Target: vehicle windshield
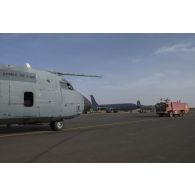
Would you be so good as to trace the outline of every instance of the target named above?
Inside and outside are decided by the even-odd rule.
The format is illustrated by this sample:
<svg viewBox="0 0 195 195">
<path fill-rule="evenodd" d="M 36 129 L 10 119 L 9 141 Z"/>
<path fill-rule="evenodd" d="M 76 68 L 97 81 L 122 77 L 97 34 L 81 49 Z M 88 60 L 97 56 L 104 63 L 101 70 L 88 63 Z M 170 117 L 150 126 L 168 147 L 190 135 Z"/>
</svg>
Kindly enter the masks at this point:
<svg viewBox="0 0 195 195">
<path fill-rule="evenodd" d="M 156 104 L 155 107 L 157 111 L 166 111 L 166 107 L 167 107 L 166 103 L 161 102 L 161 103 Z"/>
</svg>

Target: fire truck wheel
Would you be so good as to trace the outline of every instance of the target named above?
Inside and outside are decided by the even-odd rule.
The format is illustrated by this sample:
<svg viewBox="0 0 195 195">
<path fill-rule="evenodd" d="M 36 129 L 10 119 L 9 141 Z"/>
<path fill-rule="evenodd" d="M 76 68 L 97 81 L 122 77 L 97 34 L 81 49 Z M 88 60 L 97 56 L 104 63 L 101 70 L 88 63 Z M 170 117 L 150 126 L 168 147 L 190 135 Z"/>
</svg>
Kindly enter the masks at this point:
<svg viewBox="0 0 195 195">
<path fill-rule="evenodd" d="M 184 116 L 184 112 L 183 111 L 180 113 L 180 117 L 183 117 Z"/>
<path fill-rule="evenodd" d="M 169 117 L 173 118 L 172 117 L 174 116 L 173 112 L 170 112 L 169 115 Z"/>
</svg>

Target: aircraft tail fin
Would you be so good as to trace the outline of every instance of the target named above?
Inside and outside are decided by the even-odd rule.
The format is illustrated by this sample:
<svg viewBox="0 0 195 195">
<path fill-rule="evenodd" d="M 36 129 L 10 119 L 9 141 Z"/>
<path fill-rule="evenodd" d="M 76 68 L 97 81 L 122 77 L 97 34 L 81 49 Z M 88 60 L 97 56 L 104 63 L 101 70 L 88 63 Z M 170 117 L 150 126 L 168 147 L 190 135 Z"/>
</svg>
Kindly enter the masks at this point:
<svg viewBox="0 0 195 195">
<path fill-rule="evenodd" d="M 141 103 L 139 99 L 137 102 L 137 108 L 141 108 Z"/>
<path fill-rule="evenodd" d="M 97 108 L 99 106 L 95 99 L 93 95 L 90 95 L 91 99 L 92 105 L 93 108 Z"/>
</svg>

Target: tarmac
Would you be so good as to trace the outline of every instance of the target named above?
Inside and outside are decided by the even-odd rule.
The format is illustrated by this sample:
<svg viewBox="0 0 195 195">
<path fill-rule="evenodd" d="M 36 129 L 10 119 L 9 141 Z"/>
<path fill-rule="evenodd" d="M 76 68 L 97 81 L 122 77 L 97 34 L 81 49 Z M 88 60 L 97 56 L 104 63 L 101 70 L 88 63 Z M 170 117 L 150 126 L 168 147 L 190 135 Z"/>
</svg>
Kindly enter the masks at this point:
<svg viewBox="0 0 195 195">
<path fill-rule="evenodd" d="M 85 163 L 186 163 L 195 162 L 195 111 L 192 111 L 183 118 L 177 117 L 172 118 L 166 117 L 159 118 L 155 113 L 121 113 L 111 114 L 95 113 L 84 115 L 71 120 L 66 120 L 64 130 L 56 132 L 49 129 L 51 128 L 47 125 L 14 126 L 10 128 L 0 127 L 0 162 L 11 163 L 23 162 L 24 163 Z"/>
</svg>

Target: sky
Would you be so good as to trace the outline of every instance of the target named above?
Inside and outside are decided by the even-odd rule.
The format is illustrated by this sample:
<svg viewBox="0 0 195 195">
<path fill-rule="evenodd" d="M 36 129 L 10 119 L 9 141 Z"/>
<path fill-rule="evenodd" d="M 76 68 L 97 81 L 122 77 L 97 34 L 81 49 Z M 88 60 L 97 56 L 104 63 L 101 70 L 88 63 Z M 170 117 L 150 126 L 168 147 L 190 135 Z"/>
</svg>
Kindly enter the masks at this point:
<svg viewBox="0 0 195 195">
<path fill-rule="evenodd" d="M 30 63 L 32 67 L 36 69 L 78 73 L 93 74 L 101 75 L 103 78 L 85 78 L 66 76 L 65 78 L 73 84 L 74 88 L 87 97 L 93 93 L 98 103 L 102 104 L 107 103 L 135 103 L 139 99 L 143 105 L 155 104 L 162 98 L 168 98 L 174 101 L 180 100 L 186 102 L 195 108 L 195 34 L 0 34 L 0 64 L 12 64 L 22 66 L 26 63 Z"/>
</svg>

